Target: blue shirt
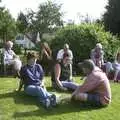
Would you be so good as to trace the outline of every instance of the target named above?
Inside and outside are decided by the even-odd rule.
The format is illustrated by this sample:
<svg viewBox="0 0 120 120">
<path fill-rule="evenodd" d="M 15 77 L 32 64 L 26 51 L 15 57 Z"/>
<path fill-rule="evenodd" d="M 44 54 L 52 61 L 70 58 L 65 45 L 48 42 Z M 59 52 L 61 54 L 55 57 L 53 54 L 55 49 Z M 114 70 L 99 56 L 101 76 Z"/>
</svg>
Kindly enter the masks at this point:
<svg viewBox="0 0 120 120">
<path fill-rule="evenodd" d="M 30 85 L 40 85 L 42 82 L 44 74 L 43 70 L 41 65 L 37 64 L 36 64 L 32 66 L 28 65 L 26 65 L 21 68 L 20 74 L 22 79 L 25 86 Z"/>
</svg>

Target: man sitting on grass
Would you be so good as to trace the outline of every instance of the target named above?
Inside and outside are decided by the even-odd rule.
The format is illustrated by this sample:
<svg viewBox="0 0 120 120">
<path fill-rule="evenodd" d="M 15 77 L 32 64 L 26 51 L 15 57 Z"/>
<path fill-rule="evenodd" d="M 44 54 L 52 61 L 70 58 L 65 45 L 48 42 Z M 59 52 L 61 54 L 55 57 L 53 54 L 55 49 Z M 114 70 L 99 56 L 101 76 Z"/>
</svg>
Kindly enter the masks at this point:
<svg viewBox="0 0 120 120">
<path fill-rule="evenodd" d="M 35 53 L 33 51 L 32 53 L 28 53 L 27 58 L 27 65 L 26 65 L 21 68 L 20 75 L 21 79 L 19 88 L 18 89 L 19 92 L 24 84 L 24 90 L 26 94 L 33 96 L 37 96 L 39 101 L 39 102 L 43 104 L 45 108 L 48 108 L 52 106 L 56 106 L 56 96 L 54 94 L 50 94 L 45 88 L 43 83 L 43 79 L 44 73 L 42 68 L 41 65 L 37 64 L 36 63 L 37 57 Z"/>
<path fill-rule="evenodd" d="M 85 82 L 81 85 L 74 91 L 72 95 L 72 99 L 75 100 L 86 102 L 89 102 L 97 105 L 98 106 L 103 106 L 108 105 L 111 101 L 111 90 L 110 86 L 109 81 L 106 75 L 101 69 L 96 66 L 95 65 L 93 61 L 91 60 L 86 60 L 82 63 L 78 65 L 81 67 L 82 67 L 82 69 L 85 75 L 87 76 Z"/>
</svg>

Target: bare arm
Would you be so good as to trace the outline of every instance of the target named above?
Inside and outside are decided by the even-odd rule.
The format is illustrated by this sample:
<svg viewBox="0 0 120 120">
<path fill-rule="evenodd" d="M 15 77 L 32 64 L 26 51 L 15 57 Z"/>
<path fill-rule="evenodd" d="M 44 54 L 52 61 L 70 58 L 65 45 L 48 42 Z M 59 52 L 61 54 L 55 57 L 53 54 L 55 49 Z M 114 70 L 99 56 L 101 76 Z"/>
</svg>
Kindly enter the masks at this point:
<svg viewBox="0 0 120 120">
<path fill-rule="evenodd" d="M 64 88 L 62 84 L 59 79 L 60 79 L 61 69 L 61 67 L 59 63 L 55 65 L 55 70 L 54 68 L 55 72 L 54 70 L 55 75 L 55 79 L 57 84 L 60 89 L 65 90 L 67 89 L 65 88 Z"/>
<path fill-rule="evenodd" d="M 91 77 L 90 79 L 86 79 L 84 83 L 80 86 L 80 88 L 79 86 L 73 94 L 83 93 L 90 92 L 97 88 L 98 86 L 102 81 L 101 81 L 97 78 L 93 80 Z"/>
<path fill-rule="evenodd" d="M 72 80 L 72 64 L 68 64 L 70 65 L 70 78 L 68 79 Z"/>
</svg>

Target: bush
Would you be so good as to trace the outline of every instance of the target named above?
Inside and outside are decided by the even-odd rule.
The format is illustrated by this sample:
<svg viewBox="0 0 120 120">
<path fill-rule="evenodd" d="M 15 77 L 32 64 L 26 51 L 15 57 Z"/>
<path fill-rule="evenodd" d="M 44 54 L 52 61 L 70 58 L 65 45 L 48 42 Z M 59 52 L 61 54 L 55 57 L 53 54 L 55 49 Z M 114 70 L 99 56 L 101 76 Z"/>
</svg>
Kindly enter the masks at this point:
<svg viewBox="0 0 120 120">
<path fill-rule="evenodd" d="M 14 44 L 13 49 L 16 54 L 22 54 L 22 49 L 20 45 L 16 44 Z"/>
<path fill-rule="evenodd" d="M 94 24 L 95 23 L 91 24 L 82 24 L 78 26 L 70 25 L 63 28 L 58 31 L 55 37 L 52 41 L 51 43 L 51 47 L 53 51 L 54 55 L 55 58 L 57 53 L 59 49 L 63 48 L 63 44 L 68 43 L 70 45 L 70 49 L 73 51 L 74 59 L 73 58 L 74 67 L 79 61 L 83 61 L 85 59 L 91 58 L 90 57 L 91 48 L 92 49 L 95 47 L 96 43 L 100 42 L 103 46 L 103 48 L 105 52 L 105 58 L 108 60 L 112 60 L 114 56 L 113 56 L 115 51 L 116 51 L 119 46 L 119 41 L 117 37 L 115 36 L 114 36 L 108 32 L 105 32 L 104 27 L 98 24 Z"/>
</svg>

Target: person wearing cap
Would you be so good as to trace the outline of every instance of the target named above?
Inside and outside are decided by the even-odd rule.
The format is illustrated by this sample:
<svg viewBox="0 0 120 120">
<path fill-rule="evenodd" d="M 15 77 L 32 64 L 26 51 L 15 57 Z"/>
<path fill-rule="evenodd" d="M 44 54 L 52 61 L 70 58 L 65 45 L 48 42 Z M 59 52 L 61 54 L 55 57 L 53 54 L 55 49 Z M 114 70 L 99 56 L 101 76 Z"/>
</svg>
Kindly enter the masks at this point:
<svg viewBox="0 0 120 120">
<path fill-rule="evenodd" d="M 97 43 L 95 48 L 91 50 L 91 55 L 90 56 L 91 58 L 97 66 L 101 68 L 102 66 L 103 64 L 104 66 L 104 50 L 103 52 L 101 43 Z"/>
<path fill-rule="evenodd" d="M 19 74 L 20 68 L 21 70 L 22 63 L 19 57 L 19 55 L 18 57 L 12 49 L 13 45 L 13 42 L 11 41 L 7 41 L 5 45 L 5 47 L 3 51 L 3 58 L 4 66 L 12 66 L 12 67 L 17 74 Z"/>
<path fill-rule="evenodd" d="M 36 63 L 37 57 L 37 56 L 33 51 L 32 53 L 28 53 L 27 56 L 27 64 L 22 67 L 20 72 L 20 76 L 21 78 L 19 87 L 17 91 L 20 91 L 24 85 L 24 89 L 25 93 L 31 96 L 37 96 L 38 98 L 39 103 L 43 103 L 41 104 L 46 108 L 48 108 L 52 106 L 56 106 L 56 96 L 53 94 L 51 94 L 45 89 L 44 84 L 44 72 L 41 65 Z"/>
<path fill-rule="evenodd" d="M 72 72 L 72 64 L 73 54 L 71 50 L 70 51 L 69 46 L 66 42 L 66 44 L 64 44 L 64 48 L 58 51 L 57 56 L 57 61 L 60 62 L 62 61 L 64 53 L 68 53 L 69 54 L 69 58 L 71 61 L 70 65 L 69 63 L 71 74 Z M 71 78 L 72 80 L 72 75 Z"/>
<path fill-rule="evenodd" d="M 53 69 L 53 70 L 51 78 L 52 83 L 52 87 L 56 89 L 63 90 L 63 91 L 70 90 L 75 90 L 76 86 L 76 84 L 73 84 L 73 81 L 71 79 L 72 74 L 70 70 L 70 65 L 68 64 L 71 64 L 71 60 L 68 53 L 64 53 L 63 56 L 63 58 L 61 62 L 58 62 L 58 60 Z"/>
<path fill-rule="evenodd" d="M 100 68 L 95 65 L 93 61 L 89 59 L 90 60 L 84 60 L 84 62 L 79 64 L 80 67 L 82 68 L 83 72 L 86 76 L 86 78 L 83 84 L 78 87 L 77 88 L 73 93 L 71 98 L 73 99 L 71 100 L 77 100 L 83 102 L 88 102 L 94 105 L 101 106 L 107 106 L 111 101 L 111 89 L 109 81 L 106 75 Z"/>
</svg>

